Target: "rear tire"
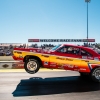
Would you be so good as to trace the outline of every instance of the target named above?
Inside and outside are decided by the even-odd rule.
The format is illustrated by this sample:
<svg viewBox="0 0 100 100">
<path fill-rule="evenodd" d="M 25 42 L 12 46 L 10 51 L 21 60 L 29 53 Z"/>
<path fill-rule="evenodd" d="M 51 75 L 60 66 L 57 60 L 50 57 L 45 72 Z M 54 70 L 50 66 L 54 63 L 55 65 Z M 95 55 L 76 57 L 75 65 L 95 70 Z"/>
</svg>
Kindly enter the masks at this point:
<svg viewBox="0 0 100 100">
<path fill-rule="evenodd" d="M 28 59 L 24 64 L 24 69 L 25 69 L 27 73 L 32 74 L 34 74 L 39 71 L 39 70 L 41 66 L 38 60 L 36 59 Z"/>
<path fill-rule="evenodd" d="M 96 82 L 100 83 L 100 67 L 96 67 L 98 68 L 93 69 L 90 75 L 91 75 L 91 79 L 95 82 Z"/>
</svg>

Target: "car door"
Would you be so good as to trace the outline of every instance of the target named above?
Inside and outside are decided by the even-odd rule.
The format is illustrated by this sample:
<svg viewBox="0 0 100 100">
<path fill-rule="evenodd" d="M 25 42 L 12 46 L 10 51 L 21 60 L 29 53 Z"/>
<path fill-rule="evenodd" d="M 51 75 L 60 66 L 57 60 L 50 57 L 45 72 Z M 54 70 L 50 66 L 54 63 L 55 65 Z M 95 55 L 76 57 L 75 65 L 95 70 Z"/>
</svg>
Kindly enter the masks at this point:
<svg viewBox="0 0 100 100">
<path fill-rule="evenodd" d="M 60 68 L 68 70 L 78 70 L 78 69 L 80 65 L 81 59 L 80 61 L 81 56 L 79 55 L 80 51 L 80 48 L 76 48 L 72 46 L 66 46 L 59 48 L 56 52 L 55 51 L 53 56 L 52 54 L 52 57 L 50 59 L 51 63 L 53 61 L 57 64 L 56 67 L 56 68 Z M 76 52 L 73 52 L 77 50 L 79 50 L 79 51 L 75 53 Z M 65 51 L 66 48 L 67 51 Z M 55 67 L 53 66 L 52 66 L 53 68 Z"/>
<path fill-rule="evenodd" d="M 64 46 L 60 48 L 56 51 L 55 52 L 54 54 L 57 55 L 66 57 L 77 58 L 81 58 L 80 52 L 80 48 L 79 47 L 71 46 Z"/>
</svg>

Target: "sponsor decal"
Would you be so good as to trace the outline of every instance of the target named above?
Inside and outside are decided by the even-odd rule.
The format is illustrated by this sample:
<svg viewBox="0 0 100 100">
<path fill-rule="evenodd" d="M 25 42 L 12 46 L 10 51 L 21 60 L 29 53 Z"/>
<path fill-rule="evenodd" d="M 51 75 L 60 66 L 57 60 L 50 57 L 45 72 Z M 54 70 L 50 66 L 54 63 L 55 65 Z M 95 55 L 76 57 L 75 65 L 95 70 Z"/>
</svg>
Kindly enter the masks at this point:
<svg viewBox="0 0 100 100">
<path fill-rule="evenodd" d="M 68 68 L 74 68 L 74 65 L 72 65 L 68 64 L 68 66 L 67 64 Z"/>
<path fill-rule="evenodd" d="M 57 57 L 56 59 L 62 60 L 73 61 L 73 59 L 67 58 Z"/>
<path fill-rule="evenodd" d="M 0 65 L 1 70 L 2 69 L 7 68 L 12 68 L 12 62 L 8 63 L 9 62 L 3 62 L 5 63 L 1 62 Z"/>
<path fill-rule="evenodd" d="M 94 60 L 99 61 L 98 57 L 94 57 Z"/>
<path fill-rule="evenodd" d="M 59 66 L 57 67 L 63 69 L 63 64 L 56 64 Z"/>
<path fill-rule="evenodd" d="M 56 63 L 52 62 L 51 61 L 50 66 L 56 66 Z"/>
<path fill-rule="evenodd" d="M 82 59 L 87 59 L 87 56 L 82 56 Z"/>
<path fill-rule="evenodd" d="M 24 64 L 18 64 L 19 67 L 24 66 Z"/>
<path fill-rule="evenodd" d="M 94 58 L 92 57 L 88 57 L 88 59 L 92 60 Z"/>
<path fill-rule="evenodd" d="M 55 58 L 61 60 L 65 60 L 65 58 L 59 57 Z"/>
<path fill-rule="evenodd" d="M 3 68 L 8 68 L 10 66 L 7 64 L 2 65 Z"/>
<path fill-rule="evenodd" d="M 24 63 L 22 62 L 18 62 L 16 63 L 12 63 L 12 68 L 15 69 L 19 69 L 17 68 L 21 69 L 19 68 L 24 68 Z"/>
<path fill-rule="evenodd" d="M 58 64 L 59 69 L 60 68 L 64 68 L 67 67 L 72 69 L 73 67 L 74 69 L 74 65 L 70 64 Z M 77 68 L 77 67 L 76 66 L 76 68 Z"/>
<path fill-rule="evenodd" d="M 73 59 L 66 58 L 66 60 L 71 61 L 73 61 Z"/>
<path fill-rule="evenodd" d="M 82 60 L 80 61 L 89 62 L 89 60 L 88 60 Z"/>
<path fill-rule="evenodd" d="M 14 68 L 18 66 L 18 64 L 12 64 L 12 68 Z"/>
<path fill-rule="evenodd" d="M 44 62 L 44 65 L 48 65 L 48 62 Z"/>
</svg>

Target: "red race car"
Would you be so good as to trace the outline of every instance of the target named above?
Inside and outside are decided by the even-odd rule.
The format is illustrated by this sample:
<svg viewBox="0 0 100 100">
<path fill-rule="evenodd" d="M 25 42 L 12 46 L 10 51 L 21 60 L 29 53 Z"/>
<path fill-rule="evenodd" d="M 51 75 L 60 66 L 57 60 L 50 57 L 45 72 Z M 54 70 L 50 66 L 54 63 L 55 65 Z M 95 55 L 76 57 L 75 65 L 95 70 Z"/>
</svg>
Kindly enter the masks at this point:
<svg viewBox="0 0 100 100">
<path fill-rule="evenodd" d="M 81 76 L 85 76 L 87 75 L 91 77 L 94 80 L 98 82 L 100 82 L 100 54 L 91 48 L 86 47 L 82 46 L 78 46 L 74 45 L 62 44 L 64 45 L 58 45 L 47 51 L 45 51 L 41 49 L 29 49 L 15 48 L 13 52 L 13 58 L 16 60 L 23 60 L 25 69 L 28 73 L 33 74 L 37 72 L 40 68 L 41 67 L 48 68 L 52 68 L 68 70 L 76 71 L 80 72 Z"/>
</svg>

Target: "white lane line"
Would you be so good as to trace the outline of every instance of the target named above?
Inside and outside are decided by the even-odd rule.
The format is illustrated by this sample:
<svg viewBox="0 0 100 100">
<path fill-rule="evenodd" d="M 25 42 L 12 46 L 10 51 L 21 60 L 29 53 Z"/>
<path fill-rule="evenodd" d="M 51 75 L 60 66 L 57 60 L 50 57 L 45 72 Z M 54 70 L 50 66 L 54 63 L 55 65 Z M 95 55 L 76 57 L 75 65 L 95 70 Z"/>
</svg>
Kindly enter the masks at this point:
<svg viewBox="0 0 100 100">
<path fill-rule="evenodd" d="M 25 69 L 0 69 L 0 72 L 26 72 Z M 65 70 L 55 69 L 51 70 L 53 69 L 43 69 L 45 68 L 39 70 L 39 72 L 40 72 L 53 71 L 67 71 Z"/>
</svg>

